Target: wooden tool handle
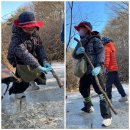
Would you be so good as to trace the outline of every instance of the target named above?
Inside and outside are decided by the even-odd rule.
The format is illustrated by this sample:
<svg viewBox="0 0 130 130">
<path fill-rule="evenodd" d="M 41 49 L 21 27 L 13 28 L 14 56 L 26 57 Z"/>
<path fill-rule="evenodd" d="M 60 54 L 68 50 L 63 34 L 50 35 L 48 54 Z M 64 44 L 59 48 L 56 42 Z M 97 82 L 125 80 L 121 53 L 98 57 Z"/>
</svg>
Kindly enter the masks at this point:
<svg viewBox="0 0 130 130">
<path fill-rule="evenodd" d="M 53 76 L 56 80 L 60 88 L 62 88 L 64 86 L 61 80 L 58 75 L 57 75 L 53 69 L 51 71 Z"/>
<path fill-rule="evenodd" d="M 12 75 L 16 80 L 18 82 L 22 82 L 22 79 L 17 77 L 11 69 L 7 63 L 2 60 L 2 62 L 8 69 Z"/>
</svg>

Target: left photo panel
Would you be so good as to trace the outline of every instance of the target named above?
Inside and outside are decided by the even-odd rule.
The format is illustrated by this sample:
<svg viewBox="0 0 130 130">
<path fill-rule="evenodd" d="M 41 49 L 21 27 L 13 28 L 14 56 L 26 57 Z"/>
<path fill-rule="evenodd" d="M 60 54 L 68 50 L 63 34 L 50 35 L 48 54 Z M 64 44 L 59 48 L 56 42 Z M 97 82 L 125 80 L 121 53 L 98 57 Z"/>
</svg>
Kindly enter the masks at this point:
<svg viewBox="0 0 130 130">
<path fill-rule="evenodd" d="M 13 2 L 1 1 L 1 47 L 2 45 L 1 54 L 1 71 L 2 69 L 1 76 L 1 128 L 4 129 L 64 129 L 64 77 L 64 72 L 65 68 L 64 61 L 64 2 L 47 2 L 29 1 L 23 2 L 11 1 Z"/>
</svg>

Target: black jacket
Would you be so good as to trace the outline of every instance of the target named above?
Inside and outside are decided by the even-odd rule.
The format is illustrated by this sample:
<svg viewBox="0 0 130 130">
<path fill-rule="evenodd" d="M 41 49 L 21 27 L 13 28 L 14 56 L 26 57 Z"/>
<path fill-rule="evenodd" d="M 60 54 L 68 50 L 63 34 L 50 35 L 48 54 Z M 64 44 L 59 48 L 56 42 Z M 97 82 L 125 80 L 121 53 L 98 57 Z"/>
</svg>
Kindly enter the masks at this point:
<svg viewBox="0 0 130 130">
<path fill-rule="evenodd" d="M 82 44 L 85 49 L 85 51 L 89 57 L 91 61 L 95 67 L 100 66 L 102 66 L 104 63 L 104 57 L 105 59 L 104 54 L 104 48 L 102 43 L 101 42 L 100 36 L 98 32 L 95 31 L 91 34 L 93 35 L 88 35 L 82 39 L 81 40 Z M 75 49 L 74 48 L 73 56 L 75 59 L 79 59 L 83 57 L 82 53 L 81 55 L 76 55 L 76 52 L 79 46 L 79 45 L 78 43 Z M 88 63 L 87 67 L 87 71 L 86 74 L 90 74 L 92 70 L 91 69 L 90 65 Z"/>
<path fill-rule="evenodd" d="M 30 67 L 35 68 L 36 68 L 40 65 L 43 65 L 43 63 L 46 59 L 47 61 L 47 57 L 43 47 L 42 42 L 39 36 L 37 28 L 32 35 L 29 35 L 22 30 L 22 29 L 15 26 L 13 26 L 12 31 L 12 35 L 8 50 L 8 54 L 7 59 L 9 60 L 10 64 L 13 64 L 11 65 L 16 66 L 16 64 L 21 64 L 30 65 Z"/>
</svg>

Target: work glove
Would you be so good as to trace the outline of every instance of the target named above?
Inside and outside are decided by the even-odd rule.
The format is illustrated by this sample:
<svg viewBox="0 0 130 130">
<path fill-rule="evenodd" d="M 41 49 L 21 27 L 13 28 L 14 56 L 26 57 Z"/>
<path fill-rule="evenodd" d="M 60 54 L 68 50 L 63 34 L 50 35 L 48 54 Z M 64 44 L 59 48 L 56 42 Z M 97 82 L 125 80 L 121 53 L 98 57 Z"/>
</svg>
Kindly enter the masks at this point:
<svg viewBox="0 0 130 130">
<path fill-rule="evenodd" d="M 46 63 L 45 62 L 44 67 L 48 68 L 52 68 L 50 64 L 48 63 Z"/>
<path fill-rule="evenodd" d="M 76 55 L 84 54 L 85 53 L 85 49 L 83 47 L 79 47 L 76 52 Z"/>
<path fill-rule="evenodd" d="M 97 76 L 100 72 L 101 71 L 101 67 L 99 66 L 97 67 L 96 67 L 92 70 L 92 74 L 93 76 Z"/>
<path fill-rule="evenodd" d="M 46 75 L 48 71 L 49 72 L 53 69 L 51 67 L 45 68 L 47 67 L 38 66 L 37 69 L 42 73 L 46 73 Z"/>
</svg>

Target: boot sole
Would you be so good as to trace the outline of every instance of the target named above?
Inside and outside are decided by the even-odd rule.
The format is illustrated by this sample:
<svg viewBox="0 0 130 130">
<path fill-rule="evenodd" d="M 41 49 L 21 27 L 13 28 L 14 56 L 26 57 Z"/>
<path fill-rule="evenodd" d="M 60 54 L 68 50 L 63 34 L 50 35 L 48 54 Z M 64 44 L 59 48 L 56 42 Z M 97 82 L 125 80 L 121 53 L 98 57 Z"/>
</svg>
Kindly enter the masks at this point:
<svg viewBox="0 0 130 130">
<path fill-rule="evenodd" d="M 27 96 L 24 96 L 20 97 L 15 99 L 21 99 L 26 97 Z"/>
</svg>

